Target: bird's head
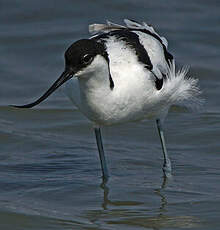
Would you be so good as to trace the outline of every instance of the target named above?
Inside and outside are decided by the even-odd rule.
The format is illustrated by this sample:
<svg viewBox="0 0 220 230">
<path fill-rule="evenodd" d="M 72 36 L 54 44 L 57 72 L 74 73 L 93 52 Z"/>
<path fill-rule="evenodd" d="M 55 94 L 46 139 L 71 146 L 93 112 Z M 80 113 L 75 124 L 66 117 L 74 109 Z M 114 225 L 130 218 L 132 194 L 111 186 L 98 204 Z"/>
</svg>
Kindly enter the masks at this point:
<svg viewBox="0 0 220 230">
<path fill-rule="evenodd" d="M 64 71 L 61 75 L 47 91 L 38 99 L 32 103 L 24 105 L 18 106 L 13 106 L 19 108 L 30 108 L 40 103 L 44 100 L 50 95 L 58 88 L 64 83 L 73 77 L 82 78 L 87 78 L 95 75 L 95 72 L 101 72 L 107 69 L 109 74 L 110 88 L 113 88 L 113 81 L 112 81 L 109 69 L 109 62 L 108 55 L 105 48 L 103 44 L 91 39 L 82 39 L 75 42 L 66 50 L 65 55 L 65 67 Z"/>
<path fill-rule="evenodd" d="M 79 40 L 74 43 L 66 50 L 65 55 L 65 71 L 66 71 L 73 74 L 74 76 L 78 77 L 82 77 L 89 74 L 90 73 L 100 70 L 100 66 L 108 64 L 108 56 L 105 49 L 104 45 L 93 40 L 87 39 L 81 39 L 83 40 Z"/>
</svg>

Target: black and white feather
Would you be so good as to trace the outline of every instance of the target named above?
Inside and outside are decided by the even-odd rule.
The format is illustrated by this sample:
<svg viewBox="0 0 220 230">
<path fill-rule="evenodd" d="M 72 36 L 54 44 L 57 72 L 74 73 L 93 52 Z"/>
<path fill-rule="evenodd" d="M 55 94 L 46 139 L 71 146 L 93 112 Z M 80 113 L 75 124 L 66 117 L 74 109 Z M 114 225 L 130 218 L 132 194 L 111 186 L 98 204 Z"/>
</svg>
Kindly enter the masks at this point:
<svg viewBox="0 0 220 230">
<path fill-rule="evenodd" d="M 101 138 L 100 127 L 103 126 L 116 124 L 145 119 L 155 119 L 159 133 L 162 146 L 164 159 L 163 170 L 166 177 L 171 177 L 171 163 L 166 148 L 163 132 L 162 124 L 171 106 L 175 104 L 187 107 L 191 109 L 196 109 L 203 101 L 199 99 L 200 91 L 197 85 L 198 80 L 190 77 L 186 77 L 188 69 L 184 67 L 176 72 L 174 59 L 168 50 L 168 44 L 167 40 L 156 32 L 153 27 L 143 22 L 142 24 L 131 20 L 125 19 L 125 25 L 119 25 L 109 21 L 105 24 L 94 24 L 89 26 L 89 31 L 94 35 L 87 39 L 81 39 L 73 43 L 65 52 L 65 70 L 61 75 L 43 95 L 34 102 L 24 105 L 15 107 L 26 108 L 30 108 L 40 103 L 55 91 L 59 87 L 65 83 L 65 92 L 73 103 L 95 126 L 95 132 L 104 179 L 109 177 Z"/>
<path fill-rule="evenodd" d="M 93 24 L 89 26 L 89 30 L 91 34 L 96 34 L 90 39 L 94 39 L 97 41 L 104 41 L 106 44 L 111 37 L 116 37 L 117 40 L 121 40 L 126 42 L 127 46 L 133 48 L 137 56 L 139 61 L 147 68 L 151 71 L 155 78 L 156 85 L 157 89 L 161 89 L 163 83 L 163 79 L 166 75 L 168 71 L 168 65 L 173 61 L 173 56 L 167 51 L 168 45 L 167 40 L 163 37 L 156 33 L 152 26 L 145 24 L 147 23 L 140 24 L 134 21 L 129 20 L 125 18 L 125 26 L 123 26 L 107 21 L 107 24 Z"/>
<path fill-rule="evenodd" d="M 198 87 L 198 80 L 190 77 L 186 77 L 187 72 L 186 68 L 175 71 L 175 62 L 173 57 L 168 50 L 168 44 L 167 40 L 156 32 L 153 27 L 144 22 L 141 24 L 132 20 L 124 19 L 125 25 L 116 24 L 109 21 L 105 24 L 93 24 L 89 26 L 89 31 L 94 35 L 88 39 L 82 39 L 75 42 L 65 51 L 65 71 L 41 97 L 32 103 L 15 107 L 26 108 L 30 108 L 40 103 L 65 82 L 66 88 L 66 93 L 72 101 L 81 111 L 85 116 L 96 124 L 103 125 L 108 125 L 149 118 L 154 118 L 162 120 L 167 114 L 170 107 L 175 104 L 185 106 L 191 109 L 197 109 L 204 102 L 198 97 L 201 93 Z"/>
<path fill-rule="evenodd" d="M 105 45 L 110 61 L 110 70 L 113 69 L 113 82 L 122 71 L 133 74 L 131 70 L 135 62 L 131 60 L 132 54 L 137 59 L 138 63 L 144 67 L 150 73 L 147 77 L 154 79 L 156 91 L 154 91 L 154 100 L 151 94 L 151 100 L 161 102 L 159 103 L 172 105 L 173 104 L 183 105 L 191 109 L 197 109 L 204 102 L 198 97 L 201 93 L 197 85 L 198 80 L 193 78 L 185 77 L 189 69 L 185 68 L 176 72 L 175 67 L 175 61 L 172 55 L 168 51 L 168 42 L 166 38 L 159 35 L 152 26 L 144 22 L 141 24 L 132 20 L 124 19 L 125 25 L 119 25 L 109 21 L 105 24 L 95 24 L 89 25 L 89 32 L 94 35 L 90 38 Z M 118 72 L 116 66 L 120 66 Z M 124 70 L 123 66 L 126 66 L 126 70 Z M 127 79 L 129 82 L 129 73 Z"/>
</svg>

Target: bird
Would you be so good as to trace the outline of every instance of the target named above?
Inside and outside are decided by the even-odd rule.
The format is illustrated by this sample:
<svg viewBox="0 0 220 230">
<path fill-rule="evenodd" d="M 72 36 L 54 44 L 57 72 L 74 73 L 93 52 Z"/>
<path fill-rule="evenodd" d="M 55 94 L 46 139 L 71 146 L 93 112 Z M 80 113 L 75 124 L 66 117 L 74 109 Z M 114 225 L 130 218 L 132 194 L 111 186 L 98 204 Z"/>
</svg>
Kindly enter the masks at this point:
<svg viewBox="0 0 220 230">
<path fill-rule="evenodd" d="M 65 92 L 71 101 L 93 124 L 101 166 L 103 179 L 109 179 L 109 174 L 102 139 L 101 130 L 104 126 L 108 126 L 137 121 L 146 119 L 155 121 L 157 127 L 162 148 L 163 158 L 163 168 L 164 178 L 172 177 L 172 171 L 171 162 L 167 150 L 164 135 L 164 121 L 171 106 L 175 105 L 182 106 L 193 110 L 200 106 L 202 102 L 200 97 L 201 91 L 198 85 L 198 79 L 187 76 L 188 68 L 184 67 L 176 71 L 176 66 L 174 57 L 168 50 L 168 43 L 165 37 L 160 36 L 153 27 L 145 22 L 141 23 L 134 20 L 124 19 L 124 25 L 120 25 L 107 20 L 105 24 L 93 24 L 89 25 L 90 36 L 76 41 L 71 44 L 65 52 L 65 67 L 63 73 L 41 97 L 35 101 L 31 103 L 23 105 L 14 105 L 14 107 L 21 108 L 30 108 L 35 106 L 43 101 L 58 88 L 62 85 L 64 85 Z"/>
</svg>

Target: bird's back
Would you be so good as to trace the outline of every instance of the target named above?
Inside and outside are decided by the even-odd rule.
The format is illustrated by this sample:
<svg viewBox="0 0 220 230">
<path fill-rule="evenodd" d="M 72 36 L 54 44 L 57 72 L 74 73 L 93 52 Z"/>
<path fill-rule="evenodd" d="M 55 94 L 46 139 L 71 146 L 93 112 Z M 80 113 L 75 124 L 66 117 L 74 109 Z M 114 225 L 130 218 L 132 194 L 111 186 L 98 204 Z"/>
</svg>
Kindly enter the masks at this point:
<svg viewBox="0 0 220 230">
<path fill-rule="evenodd" d="M 90 90 L 84 89 L 83 94 L 87 96 L 85 101 L 80 95 L 80 91 L 77 91 L 77 105 L 88 118 L 96 123 L 105 125 L 142 119 L 148 117 L 164 117 L 168 111 L 169 107 L 173 104 L 179 104 L 199 102 L 196 97 L 200 92 L 196 85 L 197 81 L 194 79 L 185 77 L 186 71 L 175 72 L 175 64 L 172 55 L 167 51 L 168 43 L 166 39 L 158 35 L 153 28 L 145 23 L 141 24 L 130 20 L 125 20 L 125 26 L 118 25 L 110 22 L 106 24 L 96 24 L 90 25 L 89 29 L 91 33 L 96 33 L 90 39 L 103 44 L 108 55 L 109 63 L 109 72 L 114 87 L 107 88 L 106 92 L 97 88 L 91 94 Z M 74 94 L 72 98 L 74 102 Z"/>
<path fill-rule="evenodd" d="M 94 24 L 89 26 L 90 32 L 99 33 L 91 38 L 99 42 L 103 42 L 107 48 L 107 51 L 110 56 L 110 60 L 112 61 L 114 65 L 118 63 L 122 65 L 123 63 L 128 64 L 130 68 L 132 64 L 135 65 L 136 63 L 135 61 L 131 62 L 130 59 L 133 58 L 137 60 L 139 64 L 148 70 L 153 72 L 157 78 L 162 79 L 168 71 L 168 66 L 172 61 L 173 57 L 167 50 L 168 43 L 166 39 L 158 35 L 153 28 L 145 23 L 141 24 L 130 20 L 124 19 L 126 26 L 117 25 L 107 21 L 107 24 Z"/>
</svg>

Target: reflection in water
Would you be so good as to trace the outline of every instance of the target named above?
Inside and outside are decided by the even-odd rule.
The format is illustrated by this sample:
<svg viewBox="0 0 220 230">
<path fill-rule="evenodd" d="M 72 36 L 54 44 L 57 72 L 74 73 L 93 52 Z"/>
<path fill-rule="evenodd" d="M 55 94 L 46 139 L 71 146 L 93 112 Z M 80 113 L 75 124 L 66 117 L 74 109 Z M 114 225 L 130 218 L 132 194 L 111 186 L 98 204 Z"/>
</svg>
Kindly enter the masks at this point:
<svg viewBox="0 0 220 230">
<path fill-rule="evenodd" d="M 109 189 L 107 185 L 107 180 L 103 178 L 103 180 L 100 186 L 103 190 L 104 194 L 103 195 L 103 201 L 102 206 L 105 211 L 107 208 L 107 204 L 112 202 L 108 199 Z"/>
<path fill-rule="evenodd" d="M 158 208 L 152 207 L 146 207 L 146 204 L 142 202 L 132 201 L 111 201 L 109 198 L 110 189 L 106 181 L 102 181 L 100 186 L 103 191 L 103 201 L 101 205 L 102 210 L 92 210 L 86 213 L 88 219 L 94 224 L 98 224 L 102 223 L 101 226 L 109 226 L 120 225 L 121 229 L 125 229 L 129 226 L 145 228 L 151 228 L 157 230 L 168 227 L 173 228 L 185 228 L 198 227 L 199 223 L 197 219 L 191 216 L 168 216 L 169 210 L 169 205 L 165 191 L 165 187 L 166 189 L 172 181 L 172 179 L 163 178 L 160 188 L 154 189 L 154 194 L 160 198 L 160 204 Z M 110 208 L 111 205 L 117 208 Z M 120 209 L 117 207 L 120 206 Z"/>
<path fill-rule="evenodd" d="M 108 204 L 114 205 L 118 205 L 116 204 L 121 203 L 123 202 L 114 202 L 108 199 L 109 191 L 109 187 L 107 185 L 108 180 L 107 180 L 103 178 L 102 183 L 101 182 L 100 186 L 103 190 L 103 201 L 102 206 L 104 210 L 105 210 L 109 209 L 107 207 Z M 160 210 L 162 210 L 166 207 L 165 206 L 167 203 L 165 196 L 161 194 L 161 190 L 165 189 L 172 180 L 172 176 L 171 178 L 168 178 L 164 176 L 162 181 L 161 188 L 157 189 L 154 190 L 157 195 L 161 197 L 161 206 Z M 127 200 L 126 204 L 128 205 L 129 203 L 130 205 L 133 204 L 133 205 L 142 204 L 141 202 L 136 202 L 132 201 L 128 202 Z"/>
<path fill-rule="evenodd" d="M 159 208 L 159 212 L 160 210 L 158 217 L 161 217 L 165 211 L 165 209 L 167 205 L 167 200 L 165 194 L 164 196 L 162 192 L 167 186 L 168 188 L 169 183 L 172 182 L 173 178 L 172 176 L 168 178 L 169 177 L 164 176 L 163 179 L 161 186 L 162 187 L 154 190 L 156 195 L 159 195 L 157 196 L 161 197 L 161 204 Z"/>
<path fill-rule="evenodd" d="M 116 201 L 112 201 L 108 198 L 109 194 L 109 187 L 107 185 L 107 181 L 105 181 L 103 180 L 100 186 L 103 190 L 103 199 L 102 206 L 103 210 L 109 210 L 108 205 L 111 205 L 115 207 L 132 206 L 138 207 L 136 206 L 141 205 L 143 204 L 143 202 L 133 201 L 122 201 L 118 200 Z"/>
</svg>

